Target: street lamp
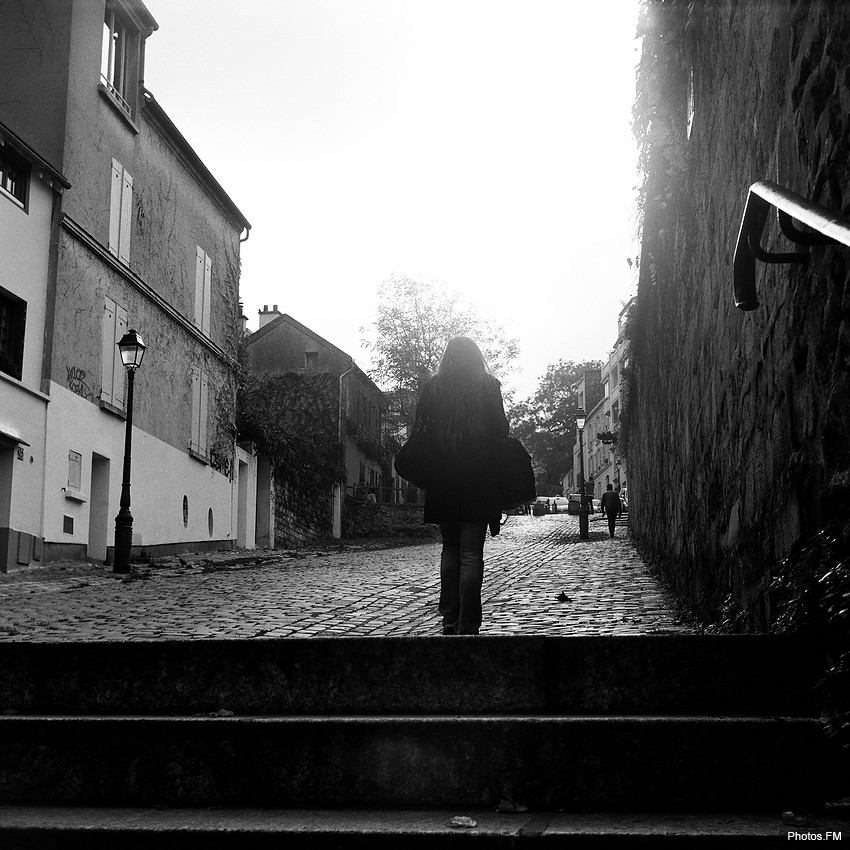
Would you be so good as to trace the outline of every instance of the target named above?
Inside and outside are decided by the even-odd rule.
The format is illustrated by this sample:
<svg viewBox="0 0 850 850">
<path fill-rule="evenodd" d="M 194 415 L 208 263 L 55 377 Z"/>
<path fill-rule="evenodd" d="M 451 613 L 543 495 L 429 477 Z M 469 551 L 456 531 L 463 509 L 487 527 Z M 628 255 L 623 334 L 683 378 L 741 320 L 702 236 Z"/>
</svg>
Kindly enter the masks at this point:
<svg viewBox="0 0 850 850">
<path fill-rule="evenodd" d="M 588 514 L 585 490 L 583 444 L 583 432 L 586 421 L 586 415 L 583 408 L 578 408 L 575 419 L 579 437 L 579 457 L 580 461 L 579 488 L 580 498 L 579 521 L 579 535 L 580 539 L 584 540 L 588 539 Z"/>
<path fill-rule="evenodd" d="M 146 348 L 144 341 L 135 330 L 129 329 L 117 344 L 123 364 L 127 370 L 128 383 L 127 392 L 127 409 L 125 433 L 125 443 L 122 486 L 119 512 L 116 518 L 113 573 L 130 573 L 133 519 L 130 510 L 130 486 L 131 450 L 134 378 L 136 370 L 140 367 Z"/>
</svg>

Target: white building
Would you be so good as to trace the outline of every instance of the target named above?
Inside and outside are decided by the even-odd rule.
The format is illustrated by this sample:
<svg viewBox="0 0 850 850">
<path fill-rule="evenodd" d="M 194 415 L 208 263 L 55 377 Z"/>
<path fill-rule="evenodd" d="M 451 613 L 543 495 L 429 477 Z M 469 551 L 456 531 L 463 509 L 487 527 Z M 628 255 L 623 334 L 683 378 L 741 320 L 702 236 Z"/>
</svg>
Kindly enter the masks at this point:
<svg viewBox="0 0 850 850">
<path fill-rule="evenodd" d="M 8 425 L 5 443 L 18 453 L 23 440 L 32 479 L 40 479 L 40 510 L 31 507 L 35 484 L 24 492 L 18 459 L 12 489 L 0 482 L 0 527 L 8 515 L 33 517 L 26 529 L 44 560 L 70 558 L 109 561 L 121 491 L 126 423 L 126 375 L 115 344 L 132 327 L 145 339 L 148 349 L 135 381 L 131 491 L 134 553 L 160 554 L 255 545 L 258 465 L 252 449 L 235 444 L 235 356 L 240 333 L 239 254 L 251 226 L 144 85 L 145 41 L 158 27 L 141 0 L 68 0 L 64 3 L 23 0 L 0 6 L 2 100 L 0 121 L 66 176 L 34 164 L 28 175 L 30 238 L 36 242 L 49 232 L 50 187 L 42 182 L 46 173 L 58 187 L 70 185 L 54 210 L 52 264 L 46 260 L 46 248 L 26 256 L 28 289 L 25 297 L 1 282 L 8 300 L 27 298 L 23 378 L 16 385 L 16 421 L 29 415 L 45 424 L 31 439 Z M 17 255 L 16 234 L 1 222 L 0 251 Z M 5 217 L 20 213 L 6 196 Z M 271 499 L 268 481 L 259 501 Z M 2 262 L 3 281 L 14 277 Z"/>
<path fill-rule="evenodd" d="M 0 122 L 0 572 L 43 560 L 43 517 L 47 422 L 50 398 L 43 379 L 47 365 L 44 360 L 45 329 L 48 323 L 48 293 L 56 252 L 50 250 L 58 228 L 61 193 L 70 186 L 65 178 L 12 130 Z"/>
<path fill-rule="evenodd" d="M 628 315 L 634 304 L 634 297 L 622 309 L 618 318 L 618 334 L 616 342 L 601 370 L 601 377 L 603 393 L 601 400 L 590 410 L 586 411 L 586 421 L 583 438 L 585 480 L 592 488 L 593 497 L 599 499 L 610 483 L 616 492 L 628 486 L 625 458 L 618 451 L 620 424 L 624 400 L 622 392 L 624 370 L 628 365 L 628 342 L 625 332 Z M 575 443 L 573 470 L 564 479 L 564 486 L 577 489 L 580 464 L 578 438 Z M 584 398 L 583 379 L 579 383 L 580 403 Z"/>
</svg>

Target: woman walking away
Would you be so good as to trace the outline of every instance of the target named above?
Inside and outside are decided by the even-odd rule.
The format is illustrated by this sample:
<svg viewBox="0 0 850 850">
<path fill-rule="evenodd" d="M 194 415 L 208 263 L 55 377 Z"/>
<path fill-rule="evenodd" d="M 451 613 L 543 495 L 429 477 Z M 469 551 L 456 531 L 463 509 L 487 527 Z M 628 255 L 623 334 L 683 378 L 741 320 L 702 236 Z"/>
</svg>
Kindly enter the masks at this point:
<svg viewBox="0 0 850 850">
<path fill-rule="evenodd" d="M 499 381 L 489 372 L 482 352 L 472 339 L 458 336 L 448 342 L 436 373 L 424 387 L 416 408 L 416 426 L 424 427 L 433 460 L 432 482 L 425 495 L 424 522 L 439 524 L 443 545 L 440 564 L 441 588 L 439 607 L 444 635 L 473 635 L 479 633 L 482 618 L 481 591 L 483 576 L 483 549 L 488 526 L 492 535 L 498 534 L 502 506 L 498 495 L 496 473 L 492 458 L 493 444 L 509 432 Z"/>
</svg>

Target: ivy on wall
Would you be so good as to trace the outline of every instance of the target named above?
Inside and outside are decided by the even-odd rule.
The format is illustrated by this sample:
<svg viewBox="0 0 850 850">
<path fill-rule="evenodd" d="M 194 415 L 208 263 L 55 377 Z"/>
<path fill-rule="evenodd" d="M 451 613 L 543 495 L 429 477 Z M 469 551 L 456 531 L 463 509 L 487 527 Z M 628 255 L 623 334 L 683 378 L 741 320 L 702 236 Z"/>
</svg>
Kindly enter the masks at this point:
<svg viewBox="0 0 850 850">
<path fill-rule="evenodd" d="M 352 419 L 346 418 L 346 432 L 354 441 L 358 448 L 366 458 L 381 466 L 384 476 L 392 476 L 392 457 L 394 442 L 388 439 L 385 445 L 361 428 L 352 420 Z"/>
<path fill-rule="evenodd" d="M 694 0 L 642 0 L 639 9 L 637 34 L 642 43 L 641 56 L 636 74 L 636 98 L 632 109 L 633 130 L 638 146 L 638 164 L 643 176 L 638 202 L 639 222 L 643 224 L 648 205 L 665 210 L 686 171 L 688 155 L 687 142 L 688 126 L 693 108 L 693 57 L 696 50 L 697 16 Z"/>
<path fill-rule="evenodd" d="M 329 520 L 329 496 L 335 483 L 346 480 L 342 450 L 339 439 L 337 381 L 331 374 L 311 372 L 291 372 L 275 375 L 254 375 L 243 371 L 238 397 L 236 423 L 241 439 L 255 442 L 259 451 L 270 459 L 277 485 L 276 495 L 286 508 L 307 527 L 324 528 Z"/>
</svg>

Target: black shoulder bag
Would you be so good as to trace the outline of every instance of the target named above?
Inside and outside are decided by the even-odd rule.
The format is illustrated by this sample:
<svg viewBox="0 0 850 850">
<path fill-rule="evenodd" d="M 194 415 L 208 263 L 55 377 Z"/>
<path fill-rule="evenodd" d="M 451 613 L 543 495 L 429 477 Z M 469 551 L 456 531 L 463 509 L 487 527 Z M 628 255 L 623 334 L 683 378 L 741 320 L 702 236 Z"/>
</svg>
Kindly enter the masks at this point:
<svg viewBox="0 0 850 850">
<path fill-rule="evenodd" d="M 536 482 L 531 457 L 519 440 L 514 437 L 507 436 L 498 438 L 495 446 L 494 459 L 500 503 L 503 509 L 511 509 L 520 504 L 531 501 L 536 497 Z"/>
<path fill-rule="evenodd" d="M 395 470 L 400 477 L 410 482 L 418 488 L 426 490 L 432 485 L 434 472 L 434 461 L 431 443 L 426 433 L 426 427 L 422 420 L 417 419 L 412 433 L 396 455 L 394 464 Z"/>
</svg>

